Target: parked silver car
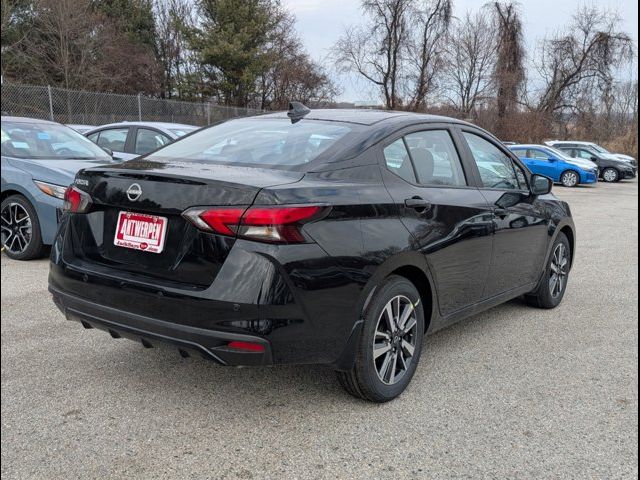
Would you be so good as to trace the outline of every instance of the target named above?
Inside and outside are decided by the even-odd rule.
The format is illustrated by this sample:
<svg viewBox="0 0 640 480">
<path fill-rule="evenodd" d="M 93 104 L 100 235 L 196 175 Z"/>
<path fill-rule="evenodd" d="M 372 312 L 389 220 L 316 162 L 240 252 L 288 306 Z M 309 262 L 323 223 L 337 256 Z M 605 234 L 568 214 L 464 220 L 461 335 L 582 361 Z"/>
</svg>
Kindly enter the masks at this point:
<svg viewBox="0 0 640 480">
<path fill-rule="evenodd" d="M 579 141 L 561 141 L 556 140 L 544 142 L 546 145 L 557 148 L 586 148 L 594 151 L 601 155 L 607 156 L 613 160 L 618 159 L 631 164 L 632 166 L 637 167 L 637 160 L 631 156 L 623 154 L 610 152 L 603 147 L 593 142 Z"/>
<path fill-rule="evenodd" d="M 183 124 L 159 122 L 120 122 L 97 127 L 83 134 L 101 147 L 113 152 L 113 158 L 121 160 L 128 160 L 155 150 L 174 141 L 179 138 L 198 129 L 199 127 Z"/>
</svg>

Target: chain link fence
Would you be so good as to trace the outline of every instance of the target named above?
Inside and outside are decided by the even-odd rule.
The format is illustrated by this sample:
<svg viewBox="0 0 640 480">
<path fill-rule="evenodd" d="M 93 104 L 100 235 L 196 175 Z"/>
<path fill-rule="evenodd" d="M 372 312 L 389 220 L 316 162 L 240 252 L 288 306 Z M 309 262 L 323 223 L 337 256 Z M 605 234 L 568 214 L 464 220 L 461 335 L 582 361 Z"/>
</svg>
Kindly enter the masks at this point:
<svg viewBox="0 0 640 480">
<path fill-rule="evenodd" d="M 262 110 L 214 105 L 216 104 L 168 100 L 148 97 L 141 95 L 128 95 L 71 90 L 56 87 L 9 84 L 3 83 L 1 89 L 1 105 L 2 115 L 20 116 L 45 119 L 67 124 L 101 125 L 121 121 L 156 121 L 180 123 L 203 126 L 231 118 L 260 114 Z"/>
</svg>

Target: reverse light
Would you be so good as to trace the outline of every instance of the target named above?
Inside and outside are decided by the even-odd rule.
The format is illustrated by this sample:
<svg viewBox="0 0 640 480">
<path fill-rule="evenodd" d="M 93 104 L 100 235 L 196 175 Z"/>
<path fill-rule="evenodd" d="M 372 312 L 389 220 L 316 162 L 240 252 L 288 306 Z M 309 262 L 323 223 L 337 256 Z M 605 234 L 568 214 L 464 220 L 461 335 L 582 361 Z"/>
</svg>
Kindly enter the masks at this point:
<svg viewBox="0 0 640 480">
<path fill-rule="evenodd" d="M 183 216 L 200 229 L 223 235 L 232 236 L 273 243 L 302 243 L 307 242 L 301 230 L 304 224 L 319 218 L 323 212 L 327 211 L 326 207 L 315 205 L 288 205 L 286 206 L 262 207 L 229 207 L 193 208 L 184 212 Z"/>
<path fill-rule="evenodd" d="M 80 190 L 73 186 L 69 186 L 65 191 L 64 198 L 63 210 L 72 213 L 86 213 L 89 209 L 92 203 L 91 198 L 87 193 Z"/>
<path fill-rule="evenodd" d="M 67 187 L 36 180 L 34 180 L 35 185 L 45 194 L 59 199 L 64 199 L 65 193 Z"/>
</svg>

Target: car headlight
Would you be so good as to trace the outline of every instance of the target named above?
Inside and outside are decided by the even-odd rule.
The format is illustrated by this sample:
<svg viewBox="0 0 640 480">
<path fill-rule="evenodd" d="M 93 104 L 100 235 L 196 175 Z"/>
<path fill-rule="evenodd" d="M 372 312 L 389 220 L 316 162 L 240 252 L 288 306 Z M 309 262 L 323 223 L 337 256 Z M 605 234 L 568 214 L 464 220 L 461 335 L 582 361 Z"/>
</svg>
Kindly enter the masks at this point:
<svg viewBox="0 0 640 480">
<path fill-rule="evenodd" d="M 50 196 L 60 199 L 64 200 L 65 190 L 66 192 L 67 187 L 53 184 L 41 181 L 34 180 L 34 182 L 39 189 L 44 193 Z"/>
</svg>

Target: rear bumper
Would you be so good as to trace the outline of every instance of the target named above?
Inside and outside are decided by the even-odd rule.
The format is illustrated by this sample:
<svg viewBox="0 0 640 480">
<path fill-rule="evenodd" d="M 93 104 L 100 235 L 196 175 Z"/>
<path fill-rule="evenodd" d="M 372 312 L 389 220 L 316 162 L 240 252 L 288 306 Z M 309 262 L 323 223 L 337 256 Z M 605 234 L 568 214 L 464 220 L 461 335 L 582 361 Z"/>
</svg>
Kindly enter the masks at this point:
<svg viewBox="0 0 640 480">
<path fill-rule="evenodd" d="M 176 346 L 183 357 L 196 353 L 221 365 L 267 365 L 273 363 L 270 343 L 261 337 L 227 332 L 216 331 L 175 323 L 168 322 L 102 305 L 68 294 L 49 286 L 49 290 L 57 307 L 62 311 L 67 319 L 79 322 L 86 328 L 95 328 L 106 331 L 114 338 L 127 338 L 138 341 L 148 348 L 159 342 Z M 262 346 L 264 351 L 247 351 L 228 347 L 231 341 L 248 342 Z"/>
</svg>

